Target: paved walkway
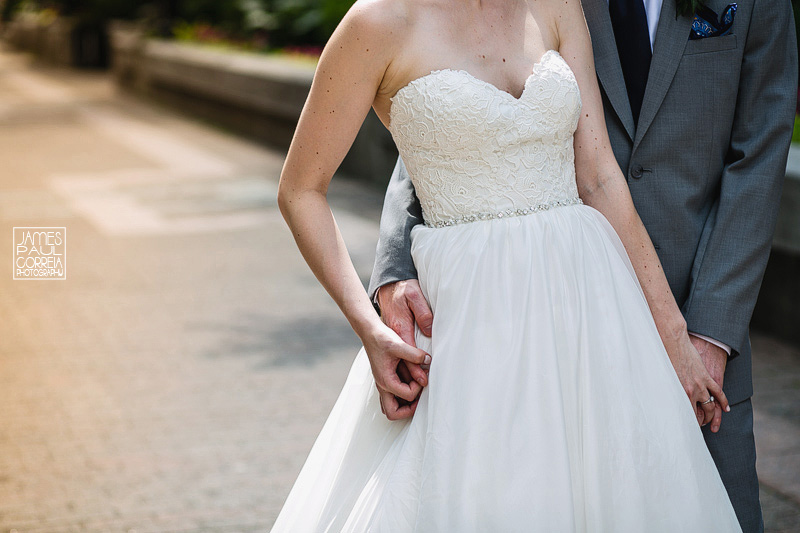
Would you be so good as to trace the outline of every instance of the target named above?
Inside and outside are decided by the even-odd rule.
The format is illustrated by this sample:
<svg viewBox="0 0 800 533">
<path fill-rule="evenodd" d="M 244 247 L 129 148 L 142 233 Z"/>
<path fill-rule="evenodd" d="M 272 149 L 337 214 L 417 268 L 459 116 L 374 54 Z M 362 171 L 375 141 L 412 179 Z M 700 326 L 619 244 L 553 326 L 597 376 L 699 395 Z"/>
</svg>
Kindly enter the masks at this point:
<svg viewBox="0 0 800 533">
<path fill-rule="evenodd" d="M 268 530 L 339 391 L 359 342 L 304 264 L 276 208 L 274 198 L 283 155 L 117 93 L 104 75 L 38 68 L 23 55 L 0 50 L 0 452 L 0 532 L 244 532 Z M 800 531 L 800 353 L 768 338 L 756 337 L 756 406 L 764 504 L 769 531 Z M 11 243 L 13 226 L 67 227 L 67 281 L 12 281 Z M 372 265 L 381 195 L 345 180 L 334 181 L 332 203 L 358 269 L 365 282 Z"/>
</svg>

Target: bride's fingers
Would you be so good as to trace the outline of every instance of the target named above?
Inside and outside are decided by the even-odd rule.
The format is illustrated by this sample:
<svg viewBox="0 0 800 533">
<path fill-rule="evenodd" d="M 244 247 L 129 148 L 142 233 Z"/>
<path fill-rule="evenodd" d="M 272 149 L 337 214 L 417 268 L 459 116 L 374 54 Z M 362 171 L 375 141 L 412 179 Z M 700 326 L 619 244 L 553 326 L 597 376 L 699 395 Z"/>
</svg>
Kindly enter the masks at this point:
<svg viewBox="0 0 800 533">
<path fill-rule="evenodd" d="M 699 404 L 695 402 L 694 406 L 695 416 L 697 420 L 699 426 L 703 427 L 703 422 L 705 415 L 705 414 L 702 408 L 700 408 Z"/>
<path fill-rule="evenodd" d="M 714 410 L 716 406 L 713 401 L 709 402 L 709 398 L 714 395 L 707 387 L 699 386 L 696 390 L 694 397 L 695 402 L 703 412 L 703 420 L 699 425 L 704 426 L 714 419 Z"/>
<path fill-rule="evenodd" d="M 423 388 L 417 381 L 412 381 L 409 383 L 403 383 L 395 373 L 394 375 L 389 377 L 383 387 L 388 392 L 411 403 Z"/>
<path fill-rule="evenodd" d="M 381 392 L 382 392 L 380 388 L 379 388 L 376 383 L 376 388 L 378 392 L 379 398 L 379 403 L 381 410 L 382 414 L 386 415 L 386 411 L 383 404 L 383 398 Z"/>
<path fill-rule="evenodd" d="M 397 398 L 389 392 L 378 388 L 383 414 L 390 420 L 399 420 L 411 417 L 414 413 L 418 402 L 416 401 L 405 405 L 401 405 Z"/>
<path fill-rule="evenodd" d="M 414 415 L 418 402 L 419 401 L 415 401 L 409 404 L 399 406 L 397 410 L 394 412 L 393 417 L 389 420 L 400 420 L 404 419 L 409 418 Z"/>
<path fill-rule="evenodd" d="M 715 407 L 715 402 L 707 402 L 708 398 L 708 392 L 706 391 L 706 396 L 697 399 L 697 403 L 698 403 L 703 412 L 703 419 L 701 425 L 702 427 L 712 421 L 714 415 Z"/>
<path fill-rule="evenodd" d="M 397 400 L 393 395 L 378 387 L 381 408 L 384 415 L 390 420 L 394 420 L 399 406 Z"/>
<path fill-rule="evenodd" d="M 401 359 L 418 365 L 430 363 L 430 355 L 424 351 L 415 347 L 414 347 L 407 344 L 399 348 L 402 348 L 398 350 L 393 354 Z"/>
<path fill-rule="evenodd" d="M 717 382 L 709 377 L 708 381 L 707 386 L 708 391 L 714 396 L 715 402 L 721 407 L 723 411 L 728 412 L 730 411 L 730 408 L 728 400 L 721 387 Z"/>
<path fill-rule="evenodd" d="M 696 395 L 694 399 L 696 403 L 703 411 L 703 419 L 700 426 L 712 423 L 711 429 L 713 433 L 718 431 L 721 421 L 721 417 L 722 411 L 729 411 L 729 406 L 727 398 L 718 383 L 709 376 L 705 381 L 704 386 L 698 387 Z M 714 401 L 708 402 L 707 400 L 713 396 Z"/>
</svg>

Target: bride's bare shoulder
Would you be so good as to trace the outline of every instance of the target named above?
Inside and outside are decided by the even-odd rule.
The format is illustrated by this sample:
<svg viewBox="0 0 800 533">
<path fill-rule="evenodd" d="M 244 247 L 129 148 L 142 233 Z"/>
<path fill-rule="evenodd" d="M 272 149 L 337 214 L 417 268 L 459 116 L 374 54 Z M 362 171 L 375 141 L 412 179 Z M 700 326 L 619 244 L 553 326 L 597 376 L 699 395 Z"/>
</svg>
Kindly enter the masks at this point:
<svg viewBox="0 0 800 533">
<path fill-rule="evenodd" d="M 354 34 L 363 34 L 374 37 L 378 36 L 390 41 L 398 42 L 403 40 L 413 33 L 421 21 L 428 19 L 435 12 L 446 12 L 448 8 L 448 0 L 357 0 L 350 9 L 339 26 Z"/>
<path fill-rule="evenodd" d="M 401 39 L 408 24 L 406 4 L 411 0 L 357 0 L 344 16 L 328 41 L 322 54 L 318 68 L 318 74 L 327 70 L 341 73 L 349 71 L 354 76 L 380 79 L 403 45 Z"/>
<path fill-rule="evenodd" d="M 357 63 L 367 67 L 370 72 L 380 73 L 378 77 L 380 81 L 377 94 L 390 94 L 396 87 L 394 81 L 400 73 L 401 78 L 411 49 L 416 50 L 424 35 L 426 20 L 431 20 L 430 12 L 434 9 L 442 10 L 436 3 L 443 4 L 449 0 L 357 0 L 348 11 L 331 37 L 323 54 L 323 63 L 337 70 L 354 70 L 348 67 Z"/>
<path fill-rule="evenodd" d="M 390 39 L 406 30 L 411 21 L 412 3 L 416 0 L 357 0 L 352 6 L 342 20 L 337 31 L 342 30 L 346 31 L 357 37 L 363 36 L 372 38 L 379 37 Z"/>
<path fill-rule="evenodd" d="M 539 24 L 548 28 L 554 40 L 554 48 L 560 51 L 563 44 L 572 37 L 575 32 L 581 33 L 586 31 L 586 23 L 583 11 L 583 0 L 528 0 L 529 5 L 535 5 L 534 12 L 538 14 Z M 606 1 L 604 0 L 585 0 L 589 1 Z"/>
</svg>

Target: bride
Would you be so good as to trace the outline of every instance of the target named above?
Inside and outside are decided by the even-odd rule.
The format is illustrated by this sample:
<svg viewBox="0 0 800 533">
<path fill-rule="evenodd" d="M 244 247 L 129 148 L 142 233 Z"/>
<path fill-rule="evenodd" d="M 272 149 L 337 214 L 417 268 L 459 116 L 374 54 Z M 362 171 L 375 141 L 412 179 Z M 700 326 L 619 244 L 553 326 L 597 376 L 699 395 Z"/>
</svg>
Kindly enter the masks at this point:
<svg viewBox="0 0 800 533">
<path fill-rule="evenodd" d="M 588 32 L 579 0 L 357 0 L 325 48 L 281 176 L 278 202 L 304 257 L 363 342 L 344 387 L 277 520 L 273 531 L 441 531 L 615 531 L 740 531 L 735 514 L 697 425 L 700 420 L 717 427 L 728 402 L 694 349 L 651 242 L 637 214 L 609 144 Z M 378 317 L 355 271 L 326 200 L 326 188 L 371 106 L 390 130 L 417 191 L 426 223 L 412 229 L 412 253 L 422 290 L 435 312 L 431 338 L 417 334 L 417 349 L 406 344 Z M 414 378 L 407 383 L 384 381 L 386 365 L 396 368 L 401 359 Z M 375 380 L 398 403 L 382 406 Z"/>
</svg>

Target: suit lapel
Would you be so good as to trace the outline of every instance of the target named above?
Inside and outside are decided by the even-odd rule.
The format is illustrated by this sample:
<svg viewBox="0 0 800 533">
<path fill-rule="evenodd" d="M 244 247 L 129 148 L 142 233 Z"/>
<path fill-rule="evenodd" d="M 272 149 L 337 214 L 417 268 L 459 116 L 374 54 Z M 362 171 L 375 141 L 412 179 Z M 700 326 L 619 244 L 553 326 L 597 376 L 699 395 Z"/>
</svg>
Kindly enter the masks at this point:
<svg viewBox="0 0 800 533">
<path fill-rule="evenodd" d="M 584 12 L 592 41 L 597 76 L 611 104 L 631 139 L 635 138 L 635 127 L 619 58 L 608 8 L 607 0 L 587 0 L 583 3 Z M 686 36 L 690 32 L 687 27 Z"/>
<path fill-rule="evenodd" d="M 634 140 L 633 148 L 634 152 L 653 120 L 662 103 L 671 84 L 680 61 L 689 36 L 692 21 L 691 17 L 683 16 L 676 18 L 676 0 L 664 0 L 661 11 L 654 44 L 654 48 L 645 93 Z"/>
</svg>

